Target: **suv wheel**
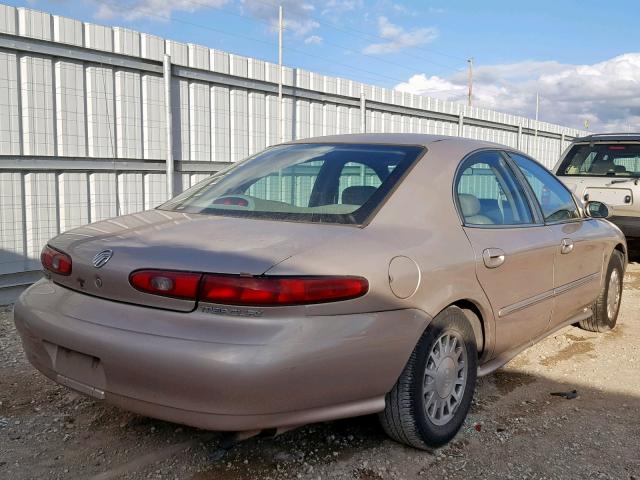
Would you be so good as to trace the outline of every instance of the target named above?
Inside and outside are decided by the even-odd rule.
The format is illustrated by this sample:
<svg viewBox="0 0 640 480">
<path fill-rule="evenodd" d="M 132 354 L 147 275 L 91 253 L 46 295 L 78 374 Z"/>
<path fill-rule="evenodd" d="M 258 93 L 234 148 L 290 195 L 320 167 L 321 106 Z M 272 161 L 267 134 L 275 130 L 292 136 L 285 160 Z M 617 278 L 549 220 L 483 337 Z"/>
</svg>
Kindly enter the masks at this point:
<svg viewBox="0 0 640 480">
<path fill-rule="evenodd" d="M 452 439 L 460 429 L 468 413 L 475 388 L 477 369 L 477 350 L 474 332 L 463 311 L 452 305 L 435 317 L 420 339 L 392 391 L 387 394 L 385 410 L 378 415 L 386 433 L 396 441 L 421 449 L 435 448 L 443 445 Z"/>
<path fill-rule="evenodd" d="M 580 322 L 580 327 L 586 330 L 596 332 L 603 332 L 608 331 L 614 328 L 616 324 L 621 300 L 624 270 L 624 256 L 620 251 L 614 250 L 610 259 L 603 288 L 598 298 L 592 308 L 593 312 L 593 316 Z"/>
</svg>

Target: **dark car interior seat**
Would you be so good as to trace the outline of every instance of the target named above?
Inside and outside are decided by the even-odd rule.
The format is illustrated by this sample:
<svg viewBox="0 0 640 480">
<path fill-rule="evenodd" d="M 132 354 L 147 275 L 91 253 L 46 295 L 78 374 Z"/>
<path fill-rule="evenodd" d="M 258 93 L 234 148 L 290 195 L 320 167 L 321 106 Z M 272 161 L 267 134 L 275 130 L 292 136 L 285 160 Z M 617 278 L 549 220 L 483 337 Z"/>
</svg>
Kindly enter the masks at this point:
<svg viewBox="0 0 640 480">
<path fill-rule="evenodd" d="M 376 187 L 372 186 L 349 186 L 344 189 L 342 193 L 342 204 L 351 205 L 363 205 L 371 196 L 377 189 Z"/>
<path fill-rule="evenodd" d="M 495 222 L 487 215 L 483 211 L 481 202 L 476 196 L 469 194 L 459 194 L 458 197 L 462 213 L 466 223 L 473 224 L 495 224 Z"/>
<path fill-rule="evenodd" d="M 590 173 L 602 175 L 611 172 L 611 173 L 615 172 L 616 167 L 613 161 L 605 160 L 601 160 L 593 163 L 590 169 Z"/>
<path fill-rule="evenodd" d="M 482 214 L 485 215 L 491 219 L 493 223 L 497 224 L 501 224 L 505 223 L 504 218 L 503 212 L 500 207 L 498 200 L 494 199 L 479 199 Z"/>
</svg>

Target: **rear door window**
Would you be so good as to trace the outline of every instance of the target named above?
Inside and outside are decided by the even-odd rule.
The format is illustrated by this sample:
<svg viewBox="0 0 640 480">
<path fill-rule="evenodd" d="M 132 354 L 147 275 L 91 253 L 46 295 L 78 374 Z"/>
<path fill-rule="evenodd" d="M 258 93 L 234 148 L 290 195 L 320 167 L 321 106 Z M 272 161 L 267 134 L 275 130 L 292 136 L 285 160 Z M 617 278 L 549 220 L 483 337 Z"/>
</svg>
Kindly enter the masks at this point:
<svg viewBox="0 0 640 480">
<path fill-rule="evenodd" d="M 522 189 L 502 154 L 495 151 L 483 151 L 472 155 L 466 159 L 460 167 L 456 182 L 456 190 L 458 205 L 465 224 L 477 226 L 506 225 L 522 225 L 534 223 L 533 214 Z"/>
</svg>

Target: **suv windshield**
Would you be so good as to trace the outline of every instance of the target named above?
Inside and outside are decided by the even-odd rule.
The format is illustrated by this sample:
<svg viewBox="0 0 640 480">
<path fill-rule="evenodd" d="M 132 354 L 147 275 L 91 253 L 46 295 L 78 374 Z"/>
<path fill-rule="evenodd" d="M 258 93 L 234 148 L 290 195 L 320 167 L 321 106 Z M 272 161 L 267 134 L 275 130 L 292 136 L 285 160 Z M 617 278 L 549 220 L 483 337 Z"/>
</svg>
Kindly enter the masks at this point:
<svg viewBox="0 0 640 480">
<path fill-rule="evenodd" d="M 573 146 L 565 158 L 557 173 L 560 176 L 604 176 L 627 177 L 640 177 L 640 143 L 617 143 L 613 144 L 597 143 L 595 144 L 578 144 Z"/>
<path fill-rule="evenodd" d="M 354 224 L 362 224 L 381 203 L 424 149 L 416 146 L 361 145 L 357 144 L 293 144 L 273 147 L 214 175 L 162 205 L 158 209 L 195 213 L 293 221 Z"/>
</svg>

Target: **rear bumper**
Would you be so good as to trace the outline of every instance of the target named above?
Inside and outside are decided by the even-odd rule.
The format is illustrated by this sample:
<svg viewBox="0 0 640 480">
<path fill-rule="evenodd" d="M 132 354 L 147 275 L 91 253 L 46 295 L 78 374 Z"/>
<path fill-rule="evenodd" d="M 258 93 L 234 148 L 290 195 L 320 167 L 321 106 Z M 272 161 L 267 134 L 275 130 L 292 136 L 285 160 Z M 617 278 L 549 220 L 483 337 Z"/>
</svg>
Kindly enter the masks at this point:
<svg viewBox="0 0 640 480">
<path fill-rule="evenodd" d="M 422 311 L 412 310 L 336 316 L 291 318 L 233 318 L 210 315 L 206 317 L 209 329 L 216 332 L 215 341 L 194 339 L 193 331 L 179 337 L 150 334 L 102 324 L 104 311 L 115 318 L 147 322 L 177 322 L 189 330 L 190 318 L 202 314 L 167 312 L 90 297 L 43 280 L 28 289 L 16 303 L 14 319 L 29 361 L 51 379 L 82 392 L 144 415 L 213 430 L 237 431 L 289 426 L 377 412 L 384 408 L 384 396 L 393 386 L 420 335 L 430 320 Z M 230 322 L 246 330 L 247 341 L 243 342 L 238 330 L 229 328 Z M 262 338 L 256 337 L 255 330 L 269 332 Z M 224 339 L 225 329 L 229 330 L 228 341 Z"/>
<path fill-rule="evenodd" d="M 629 238 L 640 238 L 640 216 L 613 216 L 608 219 L 617 226 L 618 226 L 625 236 Z"/>
</svg>

